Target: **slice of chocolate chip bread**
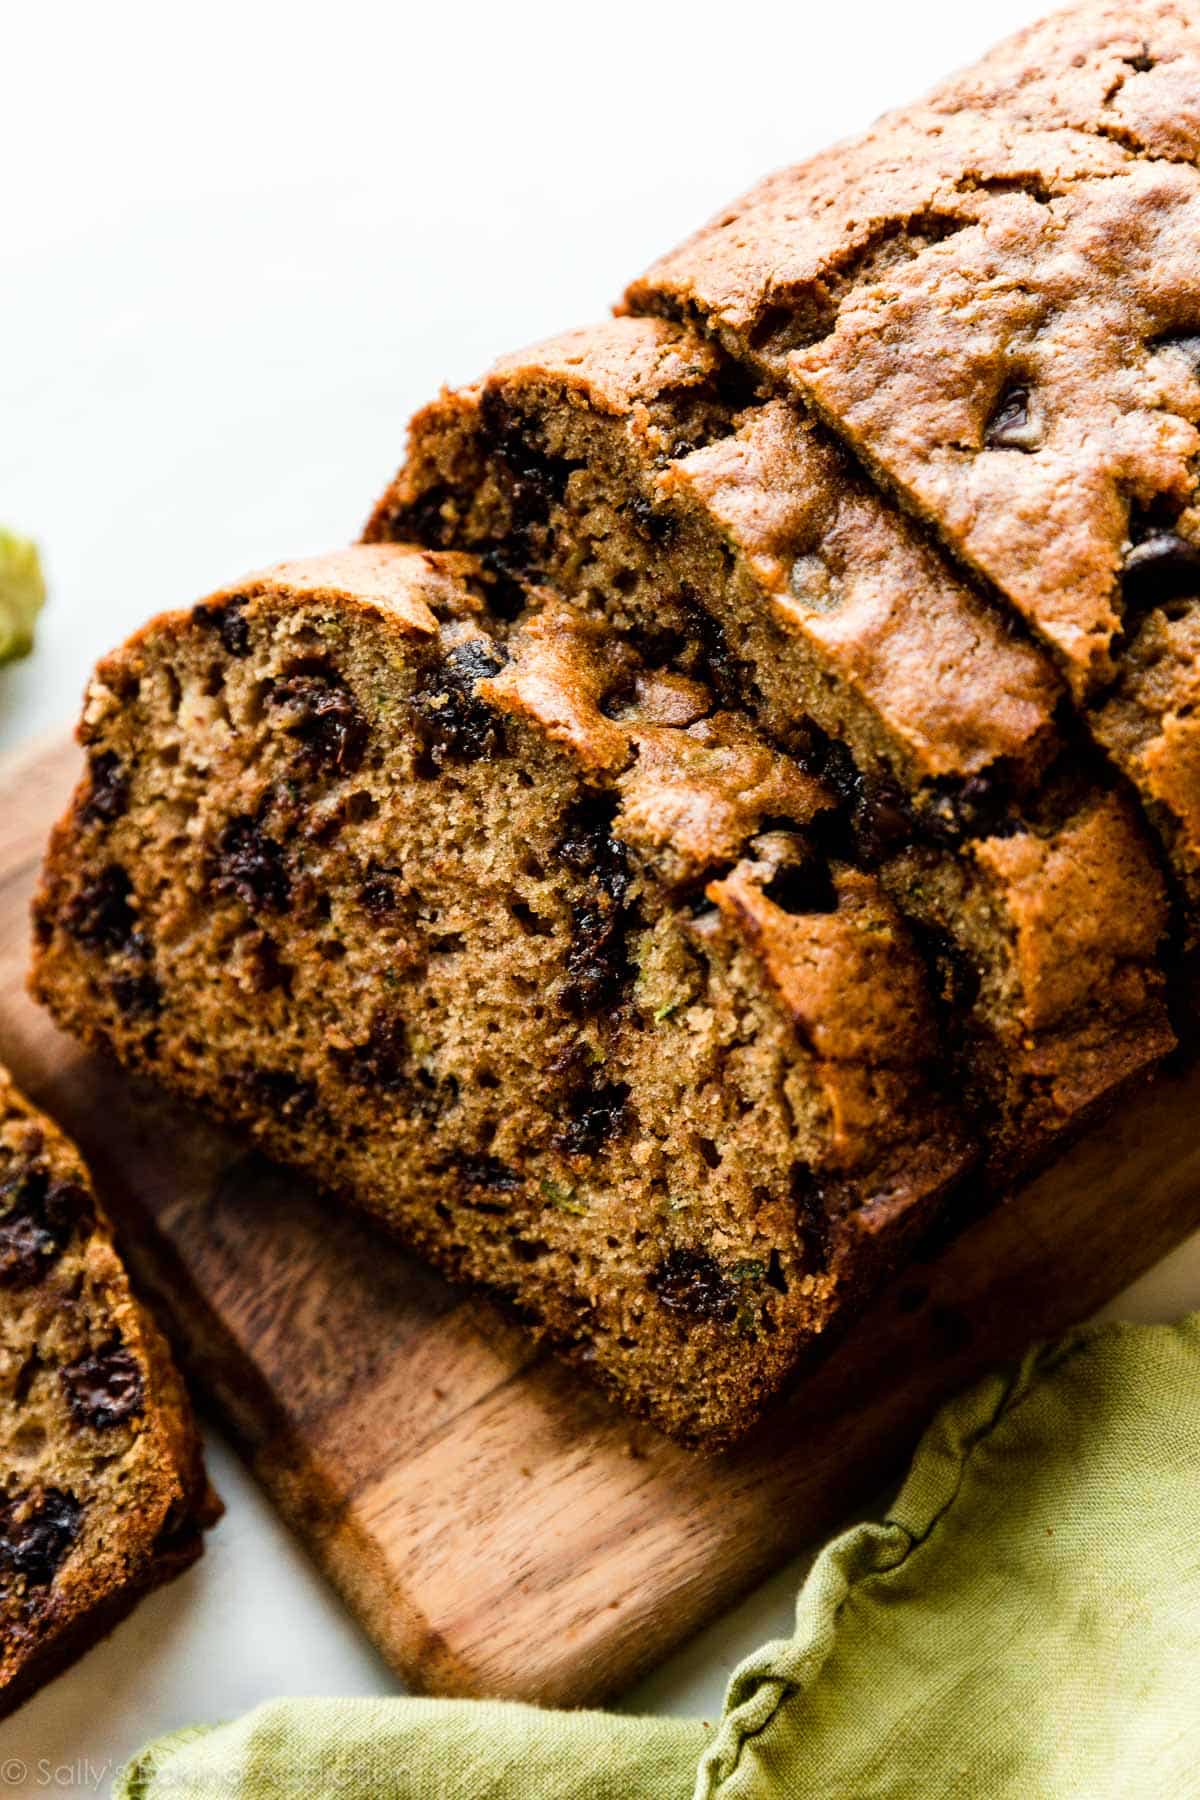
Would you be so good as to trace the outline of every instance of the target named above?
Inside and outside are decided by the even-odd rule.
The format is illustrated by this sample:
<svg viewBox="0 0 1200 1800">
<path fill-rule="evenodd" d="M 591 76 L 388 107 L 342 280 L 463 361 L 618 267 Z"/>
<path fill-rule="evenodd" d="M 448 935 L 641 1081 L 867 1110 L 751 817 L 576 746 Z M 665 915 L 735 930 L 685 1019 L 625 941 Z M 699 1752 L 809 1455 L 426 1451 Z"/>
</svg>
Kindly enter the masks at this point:
<svg viewBox="0 0 1200 1800">
<path fill-rule="evenodd" d="M 844 740 L 881 806 L 914 813 L 945 838 L 1003 815 L 1011 798 L 1033 790 L 1061 743 L 1054 716 L 1063 689 L 1048 659 L 1012 633 L 891 505 L 861 480 L 829 435 L 781 399 L 760 403 L 710 342 L 676 325 L 655 319 L 615 319 L 501 359 L 478 388 L 447 394 L 413 420 L 408 460 L 377 508 L 366 535 L 479 549 L 495 567 L 531 572 L 604 613 L 618 631 L 628 625 L 703 666 L 730 702 L 749 701 L 773 736 L 812 755 L 820 739 Z"/>
<path fill-rule="evenodd" d="M 914 107 L 888 117 L 857 141 L 771 177 L 629 289 L 628 306 L 698 322 L 743 363 L 814 408 L 850 448 L 1053 653 L 1092 733 L 1135 786 L 1179 874 L 1194 939 L 1200 876 L 1187 658 L 1178 656 L 1200 602 L 1200 515 L 1195 502 L 1200 413 L 1200 173 L 1200 23 L 1185 8 L 1156 3 L 1079 6 L 1021 34 Z"/>
<path fill-rule="evenodd" d="M 919 932 L 950 1012 L 962 1083 L 990 1140 L 993 1173 L 1008 1181 L 1077 1129 L 1088 1109 L 1172 1047 L 1156 953 L 1168 923 L 1163 883 L 1133 807 L 1114 788 L 1103 760 L 1056 715 L 1063 691 L 1046 656 L 1020 637 L 850 468 L 825 433 L 784 401 L 748 402 L 719 355 L 694 334 L 666 321 L 623 318 L 503 360 L 479 388 L 445 396 L 414 421 L 409 459 L 369 523 L 368 538 L 417 537 L 478 552 L 497 570 L 535 572 L 656 665 L 699 676 L 751 711 L 764 731 L 835 788 L 842 811 L 821 827 L 851 861 L 874 869 Z M 1064 880 L 1027 892 L 1022 854 L 997 848 L 1008 840 L 1042 844 Z M 1077 1043 L 1086 1044 L 1086 1074 L 1073 1068 Z"/>
<path fill-rule="evenodd" d="M 923 962 L 877 878 L 820 851 L 830 794 L 689 673 L 649 666 L 618 638 L 547 595 L 511 623 L 515 589 L 470 558 L 378 545 L 272 571 L 149 627 L 98 668 L 83 715 L 90 770 L 52 845 L 36 910 L 35 990 L 66 1027 L 251 1131 L 266 1148 L 378 1217 L 445 1270 L 500 1295 L 628 1403 L 683 1438 L 718 1443 L 739 1434 L 807 1353 L 827 1338 L 930 1219 L 974 1153 L 948 1101 Z"/>
<path fill-rule="evenodd" d="M 201 1553 L 201 1531 L 220 1511 L 205 1481 L 198 1437 L 179 1377 L 157 1329 L 132 1295 L 86 1169 L 73 1145 L 16 1091 L 7 1073 L 0 1069 L 0 1716 L 9 1712 L 115 1625 L 145 1591 L 177 1574 Z"/>
</svg>

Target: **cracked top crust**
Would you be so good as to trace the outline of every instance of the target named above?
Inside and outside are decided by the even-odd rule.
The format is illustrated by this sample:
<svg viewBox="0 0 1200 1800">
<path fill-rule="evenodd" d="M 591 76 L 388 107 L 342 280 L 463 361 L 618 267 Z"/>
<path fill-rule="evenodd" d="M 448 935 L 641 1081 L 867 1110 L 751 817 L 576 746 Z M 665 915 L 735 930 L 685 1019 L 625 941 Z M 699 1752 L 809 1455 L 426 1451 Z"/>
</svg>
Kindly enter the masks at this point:
<svg viewBox="0 0 1200 1800">
<path fill-rule="evenodd" d="M 713 582 L 729 582 L 729 607 L 776 636 L 758 655 L 759 680 L 779 690 L 778 710 L 796 720 L 809 708 L 822 728 L 837 737 L 857 732 L 863 755 L 886 764 L 907 784 L 966 781 L 1002 767 L 1019 787 L 1035 779 L 1058 745 L 1054 713 L 1064 691 L 1047 655 L 1011 633 L 995 608 L 979 598 L 899 511 L 857 474 L 833 438 L 784 399 L 759 402 L 738 391 L 724 360 L 699 334 L 665 320 L 622 318 L 570 333 L 501 360 L 478 387 L 446 395 L 414 420 L 408 462 L 378 506 L 367 535 L 407 535 L 483 548 L 493 527 L 477 497 L 487 486 L 488 462 L 508 466 L 517 483 L 507 517 L 523 502 L 530 446 L 551 438 L 559 458 L 559 503 L 571 504 L 583 479 L 580 454 L 598 455 L 597 426 L 609 428 L 622 445 L 619 503 L 646 539 L 636 550 L 652 581 L 685 580 L 707 604 Z M 821 678 L 791 670 L 792 652 Z M 554 569 L 551 577 L 569 583 L 571 571 Z"/>
<path fill-rule="evenodd" d="M 1116 179 L 1085 183 L 1045 204 L 1024 194 L 999 198 L 981 223 L 923 251 L 847 300 L 829 337 L 789 358 L 794 381 L 875 470 L 935 525 L 949 546 L 1004 593 L 1058 656 L 1077 695 L 1085 697 L 1112 679 L 1118 635 L 1141 589 L 1155 586 L 1146 539 L 1175 534 L 1194 497 L 1193 460 L 1200 449 L 1200 336 L 1200 176 L 1187 167 L 1137 163 Z"/>
<path fill-rule="evenodd" d="M 914 107 L 888 116 L 861 138 L 769 179 L 628 290 L 629 307 L 699 318 L 730 348 L 812 402 L 876 473 L 938 530 L 948 547 L 1008 598 L 1057 654 L 1078 697 L 1113 679 L 1113 649 L 1126 613 L 1120 575 L 1132 564 L 1140 596 L 1150 560 L 1178 584 L 1180 551 L 1141 550 L 1142 538 L 1176 526 L 1194 491 L 1188 463 L 1197 453 L 1200 181 L 1191 165 L 1200 145 L 1200 31 L 1175 5 L 1080 7 L 1021 34 Z M 1165 340 L 1184 335 L 1193 351 L 1164 355 Z M 1190 546 L 1196 535 L 1188 522 L 1177 534 Z"/>
</svg>

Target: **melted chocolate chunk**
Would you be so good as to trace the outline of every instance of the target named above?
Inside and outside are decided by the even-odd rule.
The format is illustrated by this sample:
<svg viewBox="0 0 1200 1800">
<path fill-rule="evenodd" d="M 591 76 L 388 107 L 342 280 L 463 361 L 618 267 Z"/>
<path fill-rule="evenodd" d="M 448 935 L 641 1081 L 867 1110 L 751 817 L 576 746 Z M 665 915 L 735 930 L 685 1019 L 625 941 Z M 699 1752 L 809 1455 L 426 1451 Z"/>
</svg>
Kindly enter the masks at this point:
<svg viewBox="0 0 1200 1800">
<path fill-rule="evenodd" d="M 398 911 L 399 901 L 393 879 L 386 875 L 372 875 L 361 887 L 358 894 L 359 903 L 371 918 L 382 921 L 394 915 Z"/>
<path fill-rule="evenodd" d="M 795 1208 L 799 1233 L 804 1251 L 806 1270 L 809 1274 L 827 1271 L 832 1245 L 828 1205 L 822 1188 L 807 1164 L 796 1164 L 792 1171 L 790 1186 L 791 1197 Z"/>
<path fill-rule="evenodd" d="M 1200 546 L 1193 544 L 1174 531 L 1165 529 L 1153 532 L 1133 545 L 1125 559 L 1121 575 L 1122 600 L 1126 611 L 1139 612 L 1181 598 L 1200 597 Z"/>
<path fill-rule="evenodd" d="M 90 789 L 83 807 L 84 821 L 111 824 L 126 813 L 129 802 L 129 779 L 119 758 L 114 751 L 104 751 L 92 755 L 89 760 Z"/>
<path fill-rule="evenodd" d="M 460 1152 L 453 1157 L 453 1166 L 468 1186 L 495 1192 L 506 1192 L 520 1189 L 521 1179 L 517 1172 L 492 1155 L 487 1154 Z"/>
<path fill-rule="evenodd" d="M 84 883 L 66 909 L 67 930 L 86 948 L 104 954 L 112 954 L 131 947 L 135 935 L 135 914 L 131 903 L 133 890 L 129 876 L 121 865 L 114 863 L 104 868 L 94 879 Z"/>
<path fill-rule="evenodd" d="M 302 745 L 311 767 L 352 774 L 360 765 L 369 739 L 369 727 L 348 686 L 333 667 L 320 661 L 299 665 L 274 685 L 269 697 L 270 705 L 283 715 L 283 730 Z"/>
<path fill-rule="evenodd" d="M 1009 450 L 1029 453 L 1038 449 L 1042 441 L 1041 428 L 1031 409 L 1031 397 L 1029 387 L 1022 385 L 1013 385 L 1004 392 L 987 426 L 985 434 L 985 448 L 992 450 Z"/>
<path fill-rule="evenodd" d="M 145 1404 L 143 1377 L 137 1361 L 118 1336 L 60 1371 L 61 1382 L 75 1425 L 98 1430 L 107 1430 L 143 1413 Z"/>
<path fill-rule="evenodd" d="M 627 945 L 628 913 L 604 890 L 597 890 L 593 898 L 572 904 L 571 942 L 566 957 L 567 979 L 562 995 L 563 1003 L 577 1016 L 614 999 L 626 985 L 632 974 Z"/>
<path fill-rule="evenodd" d="M 692 1321 L 732 1322 L 737 1312 L 736 1291 L 709 1252 L 692 1249 L 675 1249 L 670 1251 L 648 1278 L 647 1285 L 667 1311 Z"/>
<path fill-rule="evenodd" d="M 680 660 L 686 671 L 703 681 L 724 706 L 737 706 L 748 683 L 745 668 L 732 654 L 724 627 L 700 602 L 694 590 L 685 586 L 681 592 L 680 599 L 688 648 Z"/>
<path fill-rule="evenodd" d="M 660 510 L 644 495 L 637 495 L 630 504 L 630 512 L 638 532 L 652 544 L 668 545 L 677 533 L 677 525 L 674 518 Z"/>
<path fill-rule="evenodd" d="M 578 464 L 543 449 L 530 440 L 529 427 L 505 398 L 495 390 L 486 390 L 480 405 L 484 446 L 505 466 L 509 479 L 510 536 L 520 543 L 547 521 L 553 505 L 562 503 L 570 476 Z"/>
<path fill-rule="evenodd" d="M 316 1105 L 317 1091 L 315 1084 L 287 1070 L 251 1066 L 243 1070 L 239 1080 L 252 1096 L 255 1105 L 272 1113 L 277 1119 L 297 1124 L 308 1116 Z"/>
<path fill-rule="evenodd" d="M 968 836 L 998 835 L 1005 831 L 1013 797 L 1008 770 L 1002 762 L 965 779 L 939 778 L 930 784 L 930 804 L 927 816 L 930 836 L 937 842 L 951 845 Z"/>
<path fill-rule="evenodd" d="M 435 772 L 450 762 L 472 762 L 504 754 L 503 724 L 495 712 L 476 694 L 478 683 L 499 673 L 506 659 L 502 650 L 489 639 L 472 638 L 457 646 L 437 668 L 429 673 L 410 703 L 411 714 L 422 741 L 429 772 Z"/>
<path fill-rule="evenodd" d="M 26 1492 L 0 1504 L 0 1571 L 11 1577 L 22 1577 L 31 1588 L 48 1586 L 77 1537 L 83 1509 L 75 1496 L 52 1487 L 42 1490 L 39 1496 Z"/>
<path fill-rule="evenodd" d="M 813 767 L 834 790 L 842 804 L 845 823 L 851 835 L 844 849 L 852 858 L 872 868 L 891 852 L 911 841 L 912 821 L 902 790 L 890 779 L 859 770 L 845 744 L 826 738 L 813 755 Z M 817 832 L 832 840 L 832 848 L 837 849 L 837 820 L 818 820 Z"/>
<path fill-rule="evenodd" d="M 264 832 L 260 825 L 249 815 L 239 815 L 230 820 L 220 834 L 213 866 L 212 885 L 214 892 L 221 896 L 237 896 L 252 912 L 263 911 L 282 913 L 287 911 L 291 896 L 291 882 L 285 865 L 283 847 Z"/>
<path fill-rule="evenodd" d="M 249 598 L 245 595 L 237 595 L 218 605 L 201 604 L 193 607 L 192 618 L 197 625 L 216 630 L 223 648 L 230 657 L 237 659 L 243 658 L 249 653 L 250 641 L 249 625 L 243 613 Z"/>
<path fill-rule="evenodd" d="M 957 942 L 939 927 L 910 920 L 910 927 L 929 974 L 931 990 L 935 1001 L 952 1021 L 958 1022 L 969 1013 L 979 993 L 981 977 L 978 970 Z"/>
<path fill-rule="evenodd" d="M 484 594 L 489 613 L 503 623 L 512 623 L 523 613 L 529 597 L 518 572 L 509 567 L 503 553 L 493 549 L 485 557 L 486 578 L 484 585 Z"/>
<path fill-rule="evenodd" d="M 455 499 L 453 490 L 443 483 L 432 487 L 417 499 L 404 507 L 401 516 L 388 520 L 388 535 L 393 540 L 411 540 L 433 549 L 445 548 L 453 542 L 453 526 L 444 509 L 452 511 Z"/>
<path fill-rule="evenodd" d="M 626 900 L 631 878 L 626 846 L 611 833 L 619 797 L 612 794 L 586 795 L 567 812 L 556 849 L 565 864 L 588 879 L 586 895 L 572 903 L 572 939 L 567 955 L 567 982 L 562 993 L 565 1006 L 580 1014 L 616 997 L 631 976 L 626 937 L 632 920 Z"/>
<path fill-rule="evenodd" d="M 154 975 L 147 973 L 122 974 L 113 978 L 110 987 L 115 1003 L 125 1019 L 157 1018 L 163 1010 L 164 999 L 161 987 Z"/>
<path fill-rule="evenodd" d="M 0 1287 L 25 1288 L 38 1282 L 61 1253 L 77 1227 L 92 1220 L 94 1213 L 88 1193 L 80 1184 L 65 1180 L 52 1181 L 46 1168 L 33 1167 L 9 1178 L 0 1188 Z"/>
<path fill-rule="evenodd" d="M 384 1092 L 393 1092 L 406 1088 L 409 1084 L 407 1036 L 403 1019 L 392 1013 L 382 1013 L 373 1021 L 367 1041 L 344 1049 L 334 1049 L 331 1054 L 336 1065 L 348 1081 L 357 1086 Z"/>
<path fill-rule="evenodd" d="M 556 851 L 569 867 L 593 881 L 615 902 L 623 902 L 631 881 L 627 847 L 612 834 L 620 797 L 610 793 L 586 794 L 566 812 Z"/>
<path fill-rule="evenodd" d="M 803 861 L 784 865 L 778 869 L 763 889 L 764 895 L 783 910 L 793 915 L 814 914 L 828 914 L 836 911 L 839 903 L 837 891 L 827 864 L 819 858 L 809 857 Z"/>
<path fill-rule="evenodd" d="M 630 1120 L 628 1083 L 618 1082 L 578 1090 L 568 1098 L 566 1105 L 567 1121 L 562 1131 L 554 1138 L 555 1147 L 565 1155 L 594 1156 L 605 1142 L 626 1130 Z"/>
</svg>

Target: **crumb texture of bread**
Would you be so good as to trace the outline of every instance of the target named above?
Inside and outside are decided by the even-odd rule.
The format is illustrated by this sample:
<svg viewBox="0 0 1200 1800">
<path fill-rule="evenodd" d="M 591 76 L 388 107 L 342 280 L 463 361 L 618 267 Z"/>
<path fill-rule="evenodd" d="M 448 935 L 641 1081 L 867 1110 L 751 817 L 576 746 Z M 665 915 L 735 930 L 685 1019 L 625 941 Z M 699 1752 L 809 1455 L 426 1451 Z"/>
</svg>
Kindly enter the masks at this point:
<svg viewBox="0 0 1200 1800">
<path fill-rule="evenodd" d="M 736 1436 L 930 1222 L 977 1150 L 950 1097 L 925 964 L 882 882 L 823 844 L 835 796 L 692 671 L 639 658 L 629 643 L 547 591 L 523 591 L 520 618 L 511 618 L 514 582 L 467 556 L 380 544 L 264 574 L 147 628 L 97 670 L 81 727 L 89 771 L 53 842 L 36 908 L 35 990 L 67 1028 L 252 1133 L 266 1149 L 378 1218 L 453 1277 L 486 1286 L 635 1409 L 684 1439 L 716 1444 Z"/>
<path fill-rule="evenodd" d="M 199 1441 L 185 1392 L 161 1334 L 131 1291 L 89 1176 L 74 1146 L 18 1093 L 7 1073 L 0 1069 L 0 1714 L 5 1716 L 114 1625 L 144 1592 L 182 1570 L 200 1553 L 202 1532 L 220 1509 L 205 1480 Z"/>
</svg>

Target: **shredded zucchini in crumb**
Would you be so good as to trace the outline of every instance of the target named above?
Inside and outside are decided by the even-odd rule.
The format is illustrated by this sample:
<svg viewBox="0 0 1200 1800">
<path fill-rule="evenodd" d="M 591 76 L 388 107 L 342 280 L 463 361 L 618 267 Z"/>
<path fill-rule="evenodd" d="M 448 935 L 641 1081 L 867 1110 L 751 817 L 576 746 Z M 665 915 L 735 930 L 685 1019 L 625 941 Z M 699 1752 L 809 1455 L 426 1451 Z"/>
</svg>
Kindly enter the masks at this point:
<svg viewBox="0 0 1200 1800">
<path fill-rule="evenodd" d="M 37 548 L 32 542 L 0 528 L 0 664 L 25 655 L 33 648 L 33 621 L 45 600 L 45 585 Z"/>
</svg>

